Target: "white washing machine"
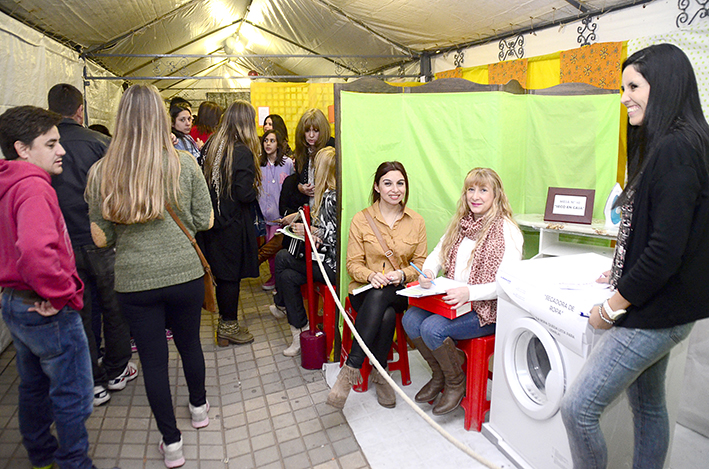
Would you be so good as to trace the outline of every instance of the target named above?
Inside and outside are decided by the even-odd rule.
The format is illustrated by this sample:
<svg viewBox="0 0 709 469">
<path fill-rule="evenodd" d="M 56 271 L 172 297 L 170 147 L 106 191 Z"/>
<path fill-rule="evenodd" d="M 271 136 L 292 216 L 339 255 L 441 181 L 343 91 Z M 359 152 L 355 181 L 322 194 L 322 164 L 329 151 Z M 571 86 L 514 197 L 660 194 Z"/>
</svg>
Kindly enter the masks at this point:
<svg viewBox="0 0 709 469">
<path fill-rule="evenodd" d="M 580 316 L 611 295 L 611 291 L 594 283 L 595 279 L 610 266 L 610 259 L 595 253 L 524 261 L 506 269 L 501 269 L 498 275 L 498 306 L 491 409 L 488 423 L 483 425 L 482 433 L 520 468 L 527 469 L 573 468 L 566 432 L 559 410 L 562 397 L 579 372 L 594 344 L 602 334 L 589 326 L 587 318 Z M 601 420 L 601 426 L 608 446 L 609 468 L 632 468 L 633 436 L 632 415 L 624 393 L 608 407 Z M 668 370 L 667 401 L 673 435 L 683 378 L 687 346 L 686 340 L 673 349 Z"/>
</svg>

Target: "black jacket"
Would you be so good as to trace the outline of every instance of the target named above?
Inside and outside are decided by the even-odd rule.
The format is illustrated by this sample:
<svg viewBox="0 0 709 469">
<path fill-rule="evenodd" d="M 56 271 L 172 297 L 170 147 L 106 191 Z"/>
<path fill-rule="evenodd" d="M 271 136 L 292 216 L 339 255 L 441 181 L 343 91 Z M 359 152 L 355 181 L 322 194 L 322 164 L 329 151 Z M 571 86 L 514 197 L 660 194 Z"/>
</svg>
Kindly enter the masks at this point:
<svg viewBox="0 0 709 469">
<path fill-rule="evenodd" d="M 655 329 L 680 325 L 709 317 L 709 172 L 707 168 L 709 155 L 704 155 L 693 149 L 687 141 L 675 134 L 670 134 L 659 141 L 658 150 L 651 158 L 638 185 L 634 200 L 631 228 L 622 275 L 618 283 L 618 291 L 632 304 L 627 313 L 617 324 L 624 327 Z"/>
<path fill-rule="evenodd" d="M 110 138 L 100 133 L 86 128 L 69 118 L 64 118 L 58 126 L 60 137 L 60 142 L 66 152 L 62 159 L 63 173 L 52 178 L 52 185 L 56 191 L 62 213 L 65 219 L 72 244 L 75 246 L 94 245 L 90 232 L 90 227 L 87 204 L 84 200 L 84 192 L 87 181 L 87 174 L 91 166 L 97 161 L 104 156 L 110 143 Z"/>
</svg>

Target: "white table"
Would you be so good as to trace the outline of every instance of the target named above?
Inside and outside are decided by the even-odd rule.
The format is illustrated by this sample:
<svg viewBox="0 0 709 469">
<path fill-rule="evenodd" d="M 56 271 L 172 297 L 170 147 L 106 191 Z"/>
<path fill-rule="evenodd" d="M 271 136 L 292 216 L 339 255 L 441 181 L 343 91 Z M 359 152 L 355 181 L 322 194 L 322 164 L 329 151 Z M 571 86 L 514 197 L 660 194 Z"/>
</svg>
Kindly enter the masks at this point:
<svg viewBox="0 0 709 469">
<path fill-rule="evenodd" d="M 581 237 L 605 239 L 615 241 L 618 231 L 617 227 L 609 228 L 605 227 L 605 220 L 594 219 L 591 225 L 573 223 L 553 222 L 544 221 L 543 214 L 521 214 L 514 217 L 518 224 L 523 229 L 539 232 L 539 251 L 535 258 L 568 255 L 592 252 L 613 258 L 614 248 L 603 246 L 567 242 L 558 238 L 560 234 L 574 235 Z"/>
</svg>

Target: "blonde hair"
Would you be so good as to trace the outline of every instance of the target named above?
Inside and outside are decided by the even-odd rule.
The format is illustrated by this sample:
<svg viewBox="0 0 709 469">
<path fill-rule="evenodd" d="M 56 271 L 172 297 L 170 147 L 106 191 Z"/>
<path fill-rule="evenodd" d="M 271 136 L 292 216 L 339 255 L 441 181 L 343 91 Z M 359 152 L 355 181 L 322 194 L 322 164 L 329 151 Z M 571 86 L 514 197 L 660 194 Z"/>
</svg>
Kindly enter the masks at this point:
<svg viewBox="0 0 709 469">
<path fill-rule="evenodd" d="M 466 176 L 462 193 L 457 205 L 456 212 L 445 232 L 440 253 L 440 260 L 443 265 L 448 258 L 451 249 L 460 236 L 461 230 L 461 220 L 470 214 L 470 210 L 466 197 L 468 189 L 474 186 L 486 186 L 492 190 L 494 198 L 492 205 L 483 218 L 484 223 L 475 240 L 477 249 L 482 243 L 478 241 L 485 239 L 494 221 L 502 216 L 513 223 L 512 211 L 501 180 L 498 174 L 493 169 L 477 167 L 471 170 Z M 470 257 L 469 263 L 473 261 L 474 253 Z"/>
<path fill-rule="evenodd" d="M 96 177 L 100 179 L 101 214 L 107 220 L 122 224 L 142 223 L 161 218 L 167 201 L 178 207 L 180 161 L 170 139 L 171 123 L 163 102 L 156 88 L 151 85 L 133 85 L 121 97 L 117 115 L 115 133 L 105 156 L 89 172 L 87 187 L 92 187 Z"/>
<path fill-rule="evenodd" d="M 261 190 L 261 171 L 258 170 L 261 151 L 259 139 L 256 132 L 256 113 L 254 107 L 249 102 L 238 100 L 231 104 L 222 116 L 222 120 L 210 143 L 204 163 L 204 173 L 208 183 L 214 185 L 218 196 L 227 196 L 231 198 L 234 146 L 238 143 L 242 143 L 251 151 L 255 170 L 254 189 Z"/>
<path fill-rule="evenodd" d="M 324 148 L 331 136 L 330 131 L 330 126 L 324 114 L 321 110 L 315 108 L 311 108 L 302 115 L 297 125 L 295 133 L 295 150 L 296 170 L 300 173 L 311 154 L 314 155 L 323 148 Z M 306 140 L 305 135 L 306 131 L 312 127 L 319 132 L 319 137 L 315 145 L 313 154 L 308 152 L 309 146 Z"/>
<path fill-rule="evenodd" d="M 314 161 L 314 178 L 315 182 L 314 195 L 314 202 L 310 220 L 318 218 L 320 210 L 323 196 L 327 190 L 336 190 L 336 151 L 333 147 L 329 146 L 320 150 L 316 155 Z"/>
</svg>

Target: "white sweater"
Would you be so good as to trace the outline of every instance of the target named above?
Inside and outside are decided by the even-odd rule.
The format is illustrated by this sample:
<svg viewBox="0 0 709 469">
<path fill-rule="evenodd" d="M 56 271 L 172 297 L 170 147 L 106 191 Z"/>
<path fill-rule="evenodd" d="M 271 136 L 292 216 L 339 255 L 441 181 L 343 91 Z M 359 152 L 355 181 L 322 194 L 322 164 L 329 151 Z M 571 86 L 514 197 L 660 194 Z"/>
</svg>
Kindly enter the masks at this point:
<svg viewBox="0 0 709 469">
<path fill-rule="evenodd" d="M 505 250 L 501 265 L 521 261 L 523 253 L 523 236 L 521 230 L 511 221 L 505 218 L 503 227 Z M 454 280 L 467 283 L 470 276 L 469 260 L 477 243 L 469 238 L 464 238 L 458 249 L 455 266 Z M 496 282 L 486 283 L 487 284 L 468 285 L 470 301 L 497 299 Z M 443 236 L 434 249 L 428 256 L 424 262 L 422 270 L 430 269 L 437 277 L 443 266 L 440 260 L 440 254 Z"/>
</svg>

